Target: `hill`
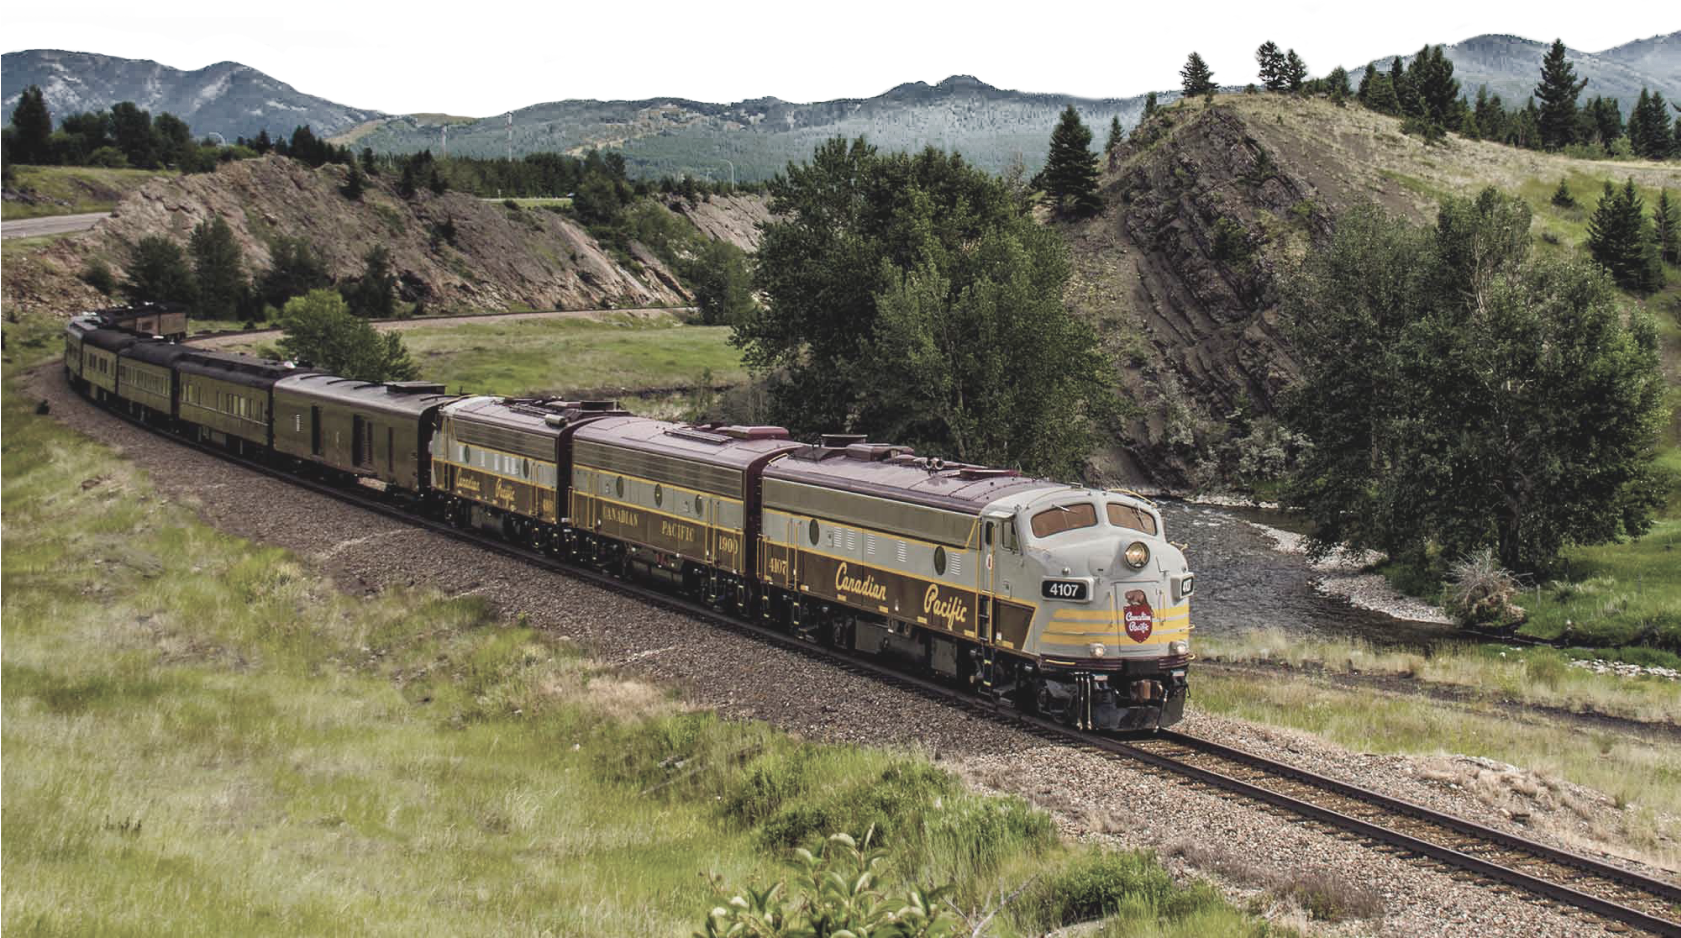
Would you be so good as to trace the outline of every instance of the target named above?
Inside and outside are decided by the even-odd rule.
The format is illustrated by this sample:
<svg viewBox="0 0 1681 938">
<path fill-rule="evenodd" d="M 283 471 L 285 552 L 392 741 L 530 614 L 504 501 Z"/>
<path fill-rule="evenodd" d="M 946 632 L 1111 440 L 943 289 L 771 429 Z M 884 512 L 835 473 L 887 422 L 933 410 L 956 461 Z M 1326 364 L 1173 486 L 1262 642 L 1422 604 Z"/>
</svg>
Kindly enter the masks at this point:
<svg viewBox="0 0 1681 938">
<path fill-rule="evenodd" d="M 1667 35 L 1628 43 L 1600 53 L 1588 53 L 1566 47 L 1578 77 L 1589 79 L 1583 97 L 1603 96 L 1619 99 L 1626 119 L 1643 88 L 1659 91 L 1672 101 L 1681 95 L 1681 31 Z M 1490 34 L 1477 36 L 1445 47 L 1444 52 L 1453 65 L 1463 93 L 1473 96 L 1480 85 L 1486 84 L 1491 92 L 1500 94 L 1509 106 L 1521 106 L 1537 84 L 1541 60 L 1551 44 L 1515 36 Z M 1374 63 L 1381 69 L 1387 67 L 1394 56 L 1385 56 Z M 1410 63 L 1414 55 L 1400 54 L 1404 63 Z"/>
<path fill-rule="evenodd" d="M 546 150 L 579 153 L 593 147 L 621 148 L 635 176 L 690 175 L 721 181 L 763 179 L 783 170 L 788 162 L 807 159 L 817 144 L 831 137 L 866 135 L 885 150 L 916 150 L 928 146 L 958 150 L 978 166 L 1001 173 L 1018 153 L 1031 171 L 1042 165 L 1056 118 L 1067 105 L 1075 105 L 1089 125 L 1103 129 L 1115 116 L 1131 127 L 1141 116 L 1144 97 L 1093 99 L 1002 90 L 970 76 L 953 76 L 936 84 L 906 82 L 876 97 L 798 104 L 767 97 L 720 105 L 671 97 L 626 101 L 567 100 L 535 105 L 512 112 L 512 149 L 515 155 Z M 442 150 L 445 124 L 438 117 L 407 116 L 384 118 L 358 128 L 339 141 L 397 153 Z M 448 152 L 453 155 L 502 156 L 510 140 L 507 116 L 498 115 L 464 124 L 448 117 Z"/>
<path fill-rule="evenodd" d="M 154 114 L 169 111 L 187 122 L 198 136 L 218 132 L 230 142 L 238 136 L 252 137 L 266 127 L 272 135 L 290 133 L 295 126 L 308 125 L 321 134 L 334 134 L 380 116 L 380 112 L 350 107 L 304 93 L 260 71 L 235 62 L 222 62 L 188 72 L 151 61 L 58 50 L 30 50 L 0 55 L 0 84 L 4 117 L 7 122 L 23 90 L 32 85 L 40 86 L 55 120 L 76 112 L 107 109 L 114 104 L 129 100 Z"/>
<path fill-rule="evenodd" d="M 1577 252 L 1602 180 L 1632 178 L 1652 203 L 1660 186 L 1681 192 L 1681 165 L 1586 161 L 1455 138 L 1437 147 L 1400 133 L 1400 121 L 1358 108 L 1270 95 L 1226 95 L 1207 108 L 1200 103 L 1166 109 L 1113 156 L 1101 180 L 1104 209 L 1094 218 L 1059 226 L 1067 238 L 1075 268 L 1066 299 L 1093 321 L 1119 362 L 1124 390 L 1142 406 L 1099 465 L 1112 476 L 1175 488 L 1226 482 L 1246 452 L 1253 456 L 1274 442 L 1256 429 L 1296 370 L 1291 351 L 1277 324 L 1275 276 L 1280 267 L 1330 231 L 1331 220 L 1354 203 L 1370 200 L 1417 222 L 1430 221 L 1442 195 L 1473 193 L 1488 184 L 1524 196 L 1534 210 L 1537 251 Z M 1661 315 L 1672 379 L 1681 377 L 1681 320 Z M 1580 207 L 1563 211 L 1549 202 L 1559 179 L 1570 178 Z M 1648 302 L 1659 311 L 1681 300 L 1681 271 L 1670 268 L 1671 291 Z"/>
<path fill-rule="evenodd" d="M 7 252 L 2 291 L 8 313 L 48 312 L 61 315 L 102 304 L 106 300 L 77 278 L 94 258 L 105 260 L 120 279 L 132 246 L 144 235 L 162 234 L 184 244 L 195 224 L 218 215 L 230 224 L 250 270 L 263 271 L 271 265 L 271 251 L 280 236 L 305 238 L 318 250 L 335 280 L 359 276 L 367 250 L 378 244 L 389 249 L 403 300 L 424 302 L 431 310 L 498 310 L 683 305 L 691 298 L 680 280 L 654 251 L 634 240 L 613 248 L 603 245 L 570 218 L 549 210 L 513 208 L 454 192 L 439 196 L 423 190 L 410 200 L 397 196 L 392 179 L 371 176 L 361 201 L 352 202 L 339 193 L 348 171 L 334 164 L 315 169 L 286 158 L 272 156 L 226 164 L 216 172 L 155 180 L 123 198 L 110 216 L 90 230 L 29 253 Z M 663 206 L 648 205 L 648 211 L 668 212 Z M 724 205 L 708 211 L 727 215 Z"/>
</svg>

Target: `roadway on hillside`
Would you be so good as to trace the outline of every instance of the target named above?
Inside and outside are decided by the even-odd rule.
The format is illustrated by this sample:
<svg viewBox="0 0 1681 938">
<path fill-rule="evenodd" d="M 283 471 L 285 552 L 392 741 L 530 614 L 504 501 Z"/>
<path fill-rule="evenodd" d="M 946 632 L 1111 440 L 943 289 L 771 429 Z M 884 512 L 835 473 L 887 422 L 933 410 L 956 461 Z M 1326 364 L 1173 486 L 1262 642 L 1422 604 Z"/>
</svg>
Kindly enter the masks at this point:
<svg viewBox="0 0 1681 938">
<path fill-rule="evenodd" d="M 693 307 L 610 309 L 489 313 L 473 315 L 429 317 L 399 320 L 375 320 L 373 326 L 380 331 L 402 331 L 415 328 L 541 319 L 599 319 L 608 315 L 628 315 L 640 318 L 647 318 L 692 312 Z M 281 338 L 282 332 L 276 328 L 209 335 L 199 338 L 188 338 L 185 342 L 204 348 L 219 348 L 275 341 Z"/>
<path fill-rule="evenodd" d="M 100 220 L 110 216 L 109 212 L 87 213 L 62 215 L 5 221 L 0 227 L 0 238 L 6 239 L 43 236 L 68 233 L 85 230 L 94 226 Z"/>
</svg>

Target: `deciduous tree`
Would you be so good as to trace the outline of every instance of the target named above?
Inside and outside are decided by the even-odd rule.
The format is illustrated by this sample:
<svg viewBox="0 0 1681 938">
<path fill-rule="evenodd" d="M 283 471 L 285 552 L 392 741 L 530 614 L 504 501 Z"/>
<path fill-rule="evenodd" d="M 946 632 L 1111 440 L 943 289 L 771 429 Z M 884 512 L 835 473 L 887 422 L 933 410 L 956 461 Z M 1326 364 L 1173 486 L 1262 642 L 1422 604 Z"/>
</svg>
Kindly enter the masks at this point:
<svg viewBox="0 0 1681 938">
<path fill-rule="evenodd" d="M 280 324 L 285 333 L 279 344 L 281 351 L 291 358 L 303 360 L 334 374 L 362 381 L 376 382 L 413 380 L 419 373 L 397 332 L 379 333 L 370 323 L 351 314 L 340 295 L 332 290 L 320 289 L 287 301 Z"/>
<path fill-rule="evenodd" d="M 1369 205 L 1344 214 L 1331 240 L 1284 279 L 1283 313 L 1302 360 L 1302 380 L 1284 399 L 1285 422 L 1314 444 L 1286 488 L 1286 502 L 1306 510 L 1319 526 L 1313 540 L 1317 550 L 1338 544 L 1383 550 L 1400 561 L 1453 560 L 1488 546 L 1504 566 L 1519 571 L 1546 570 L 1566 545 L 1600 543 L 1645 533 L 1664 498 L 1654 461 L 1665 393 L 1654 322 L 1639 310 L 1623 310 L 1609 279 L 1585 262 L 1531 259 L 1528 206 L 1489 189 L 1474 199 L 1445 201 L 1434 230 L 1412 227 Z"/>
</svg>

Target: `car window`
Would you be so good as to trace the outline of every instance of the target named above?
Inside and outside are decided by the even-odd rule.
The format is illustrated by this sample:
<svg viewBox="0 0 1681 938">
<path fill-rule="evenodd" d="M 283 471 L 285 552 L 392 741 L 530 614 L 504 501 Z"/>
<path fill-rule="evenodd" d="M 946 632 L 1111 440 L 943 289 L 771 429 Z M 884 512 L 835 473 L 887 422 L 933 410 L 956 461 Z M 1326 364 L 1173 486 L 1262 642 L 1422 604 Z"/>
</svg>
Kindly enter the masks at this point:
<svg viewBox="0 0 1681 938">
<path fill-rule="evenodd" d="M 1096 509 L 1091 503 L 1082 502 L 1067 505 L 1057 506 L 1040 512 L 1033 516 L 1030 526 L 1035 537 L 1042 538 L 1049 537 L 1070 530 L 1094 526 L 1097 522 Z"/>
<path fill-rule="evenodd" d="M 1157 524 L 1154 516 L 1144 509 L 1119 503 L 1107 503 L 1107 516 L 1111 525 L 1139 531 L 1151 535 L 1157 534 Z"/>
</svg>

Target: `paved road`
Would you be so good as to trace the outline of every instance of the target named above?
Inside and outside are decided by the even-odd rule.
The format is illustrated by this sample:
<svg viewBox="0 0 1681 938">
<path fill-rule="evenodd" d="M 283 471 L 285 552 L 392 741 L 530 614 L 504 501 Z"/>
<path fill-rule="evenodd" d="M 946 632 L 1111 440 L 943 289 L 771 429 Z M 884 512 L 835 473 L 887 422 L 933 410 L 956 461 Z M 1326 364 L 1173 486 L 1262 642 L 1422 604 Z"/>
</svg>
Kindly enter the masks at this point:
<svg viewBox="0 0 1681 938">
<path fill-rule="evenodd" d="M 41 236 L 74 232 L 90 228 L 100 220 L 109 216 L 109 212 L 89 213 L 64 215 L 6 221 L 0 228 L 0 238 L 6 239 Z"/>
</svg>

